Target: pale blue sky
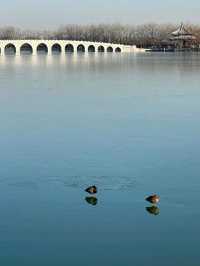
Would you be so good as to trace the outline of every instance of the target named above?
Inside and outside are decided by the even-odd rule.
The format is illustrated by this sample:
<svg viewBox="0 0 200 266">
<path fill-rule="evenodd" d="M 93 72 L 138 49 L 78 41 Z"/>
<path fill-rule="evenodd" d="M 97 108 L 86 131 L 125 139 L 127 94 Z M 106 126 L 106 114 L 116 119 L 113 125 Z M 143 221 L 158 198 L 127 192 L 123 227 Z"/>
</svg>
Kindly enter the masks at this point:
<svg viewBox="0 0 200 266">
<path fill-rule="evenodd" d="M 9 25 L 19 26 L 23 28 L 31 28 L 35 29 L 46 28 L 54 28 L 66 24 L 81 23 L 85 24 L 92 23 L 113 23 L 136 24 L 140 24 L 146 22 L 171 22 L 180 23 L 181 21 L 195 23 L 200 23 L 200 0 L 192 0 L 188 1 L 178 0 L 136 0 L 73 0 L 1 0 L 0 22 L 0 26 Z"/>
</svg>

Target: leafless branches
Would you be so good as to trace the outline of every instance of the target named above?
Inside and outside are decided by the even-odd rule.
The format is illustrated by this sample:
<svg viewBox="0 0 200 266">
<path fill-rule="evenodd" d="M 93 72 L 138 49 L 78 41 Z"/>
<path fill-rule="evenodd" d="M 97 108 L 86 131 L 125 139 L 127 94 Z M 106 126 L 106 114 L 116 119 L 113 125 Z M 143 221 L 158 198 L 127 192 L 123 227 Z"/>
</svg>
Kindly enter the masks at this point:
<svg viewBox="0 0 200 266">
<path fill-rule="evenodd" d="M 162 24 L 148 23 L 150 24 L 136 25 L 138 26 L 122 25 L 118 24 L 108 25 L 104 24 L 94 25 L 69 25 L 63 26 L 54 31 L 39 31 L 21 30 L 17 28 L 11 27 L 4 27 L 0 28 L 0 39 L 58 39 L 91 41 L 102 42 L 106 42 L 126 44 L 130 45 L 134 44 L 140 47 L 146 47 L 155 45 L 159 45 L 162 41 L 168 38 L 170 33 L 178 27 L 178 25 L 166 24 Z M 197 37 L 197 39 L 200 43 L 200 25 L 186 25 L 186 28 Z"/>
</svg>

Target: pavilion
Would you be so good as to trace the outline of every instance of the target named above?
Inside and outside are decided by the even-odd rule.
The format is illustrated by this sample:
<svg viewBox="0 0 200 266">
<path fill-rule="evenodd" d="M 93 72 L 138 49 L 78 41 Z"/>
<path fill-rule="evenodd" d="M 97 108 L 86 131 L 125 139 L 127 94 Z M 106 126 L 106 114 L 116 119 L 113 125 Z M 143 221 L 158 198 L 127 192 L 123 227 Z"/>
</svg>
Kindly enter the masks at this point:
<svg viewBox="0 0 200 266">
<path fill-rule="evenodd" d="M 196 39 L 196 37 L 191 33 L 187 30 L 185 28 L 183 24 L 183 22 L 178 29 L 172 32 L 169 39 L 171 43 L 176 47 L 174 48 L 183 49 L 192 48 L 194 46 Z"/>
</svg>

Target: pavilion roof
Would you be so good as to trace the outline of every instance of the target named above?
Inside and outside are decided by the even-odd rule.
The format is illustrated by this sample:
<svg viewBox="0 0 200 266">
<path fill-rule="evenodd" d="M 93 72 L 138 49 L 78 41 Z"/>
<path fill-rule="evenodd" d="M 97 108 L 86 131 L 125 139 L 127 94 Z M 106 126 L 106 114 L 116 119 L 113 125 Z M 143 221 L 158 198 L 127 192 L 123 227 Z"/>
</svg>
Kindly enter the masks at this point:
<svg viewBox="0 0 200 266">
<path fill-rule="evenodd" d="M 183 24 L 183 22 L 178 29 L 171 33 L 171 38 L 169 39 L 174 40 L 195 40 L 196 38 L 193 34 L 186 30 Z"/>
<path fill-rule="evenodd" d="M 190 35 L 191 37 L 192 34 L 187 31 L 184 26 L 183 23 L 182 23 L 178 29 L 171 33 L 172 36 L 176 36 L 187 35 L 185 36 Z"/>
</svg>

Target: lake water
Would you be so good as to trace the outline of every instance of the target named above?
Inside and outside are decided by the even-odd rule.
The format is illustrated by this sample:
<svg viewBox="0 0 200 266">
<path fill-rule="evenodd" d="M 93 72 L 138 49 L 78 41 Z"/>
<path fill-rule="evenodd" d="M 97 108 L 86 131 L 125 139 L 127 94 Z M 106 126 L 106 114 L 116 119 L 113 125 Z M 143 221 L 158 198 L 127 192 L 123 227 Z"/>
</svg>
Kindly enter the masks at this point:
<svg viewBox="0 0 200 266">
<path fill-rule="evenodd" d="M 95 55 L 69 56 L 15 56 L 0 57 L 0 215 L 0 264 L 5 266 L 16 265 L 73 265 L 117 266 L 132 265 L 182 265 L 199 265 L 200 226 L 200 122 L 200 54 L 182 54 Z M 161 200 L 157 209 L 144 201 L 145 197 L 154 193 L 160 194 Z M 88 197 L 84 190 L 88 185 L 97 185 L 99 189 L 97 199 Z"/>
</svg>

